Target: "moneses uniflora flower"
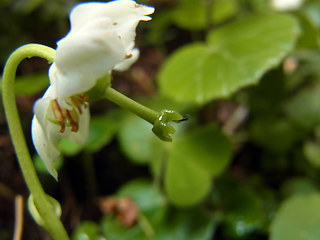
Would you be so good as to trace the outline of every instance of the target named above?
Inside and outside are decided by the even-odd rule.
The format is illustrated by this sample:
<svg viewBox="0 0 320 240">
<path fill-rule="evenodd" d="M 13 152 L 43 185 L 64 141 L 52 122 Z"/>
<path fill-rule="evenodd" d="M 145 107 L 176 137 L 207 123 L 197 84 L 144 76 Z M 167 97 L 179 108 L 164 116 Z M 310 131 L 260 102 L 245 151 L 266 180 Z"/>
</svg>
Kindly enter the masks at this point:
<svg viewBox="0 0 320 240">
<path fill-rule="evenodd" d="M 138 49 L 134 48 L 135 43 L 136 29 L 139 21 L 147 21 L 151 19 L 148 15 L 154 13 L 154 8 L 140 5 L 131 0 L 119 0 L 106 3 L 83 3 L 75 7 L 70 13 L 71 31 L 63 38 L 57 42 L 57 46 L 55 59 L 49 70 L 50 86 L 42 98 L 37 101 L 34 108 L 35 115 L 32 122 L 32 136 L 35 147 L 51 175 L 57 179 L 57 173 L 53 166 L 53 162 L 58 159 L 59 153 L 57 144 L 60 139 L 67 138 L 77 143 L 83 144 L 87 140 L 90 115 L 87 100 L 83 94 L 95 86 L 97 80 L 111 73 L 112 69 L 125 70 L 138 58 L 139 53 Z"/>
</svg>

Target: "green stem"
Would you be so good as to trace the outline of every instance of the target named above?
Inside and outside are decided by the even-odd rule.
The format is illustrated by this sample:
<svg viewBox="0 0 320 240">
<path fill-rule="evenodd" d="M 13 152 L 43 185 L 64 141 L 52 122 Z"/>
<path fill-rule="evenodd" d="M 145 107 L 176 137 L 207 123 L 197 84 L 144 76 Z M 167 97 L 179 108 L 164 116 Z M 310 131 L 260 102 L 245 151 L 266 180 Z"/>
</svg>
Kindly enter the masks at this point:
<svg viewBox="0 0 320 240">
<path fill-rule="evenodd" d="M 65 240 L 69 239 L 67 233 L 58 217 L 57 217 L 51 204 L 48 200 L 47 196 L 42 187 L 36 173 L 24 136 L 16 104 L 15 95 L 15 89 L 14 87 L 16 71 L 21 61 L 26 58 L 39 57 L 49 60 L 49 63 L 53 62 L 55 54 L 55 50 L 45 46 L 37 44 L 27 44 L 19 48 L 12 53 L 6 63 L 3 74 L 2 81 L 2 93 L 5 112 L 10 133 L 12 140 L 20 166 L 22 172 L 28 188 L 34 199 L 35 204 L 39 213 L 44 221 L 46 230 L 50 233 L 53 238 L 57 240 Z"/>
<path fill-rule="evenodd" d="M 138 222 L 141 227 L 146 235 L 148 237 L 146 238 L 151 238 L 155 236 L 155 232 L 151 224 L 147 218 L 142 214 L 140 214 L 138 218 Z"/>
<path fill-rule="evenodd" d="M 159 113 L 140 104 L 122 94 L 110 87 L 107 87 L 107 88 L 105 92 L 105 97 L 116 104 L 128 110 L 142 118 L 152 124 L 156 123 L 155 122 L 158 118 Z"/>
</svg>

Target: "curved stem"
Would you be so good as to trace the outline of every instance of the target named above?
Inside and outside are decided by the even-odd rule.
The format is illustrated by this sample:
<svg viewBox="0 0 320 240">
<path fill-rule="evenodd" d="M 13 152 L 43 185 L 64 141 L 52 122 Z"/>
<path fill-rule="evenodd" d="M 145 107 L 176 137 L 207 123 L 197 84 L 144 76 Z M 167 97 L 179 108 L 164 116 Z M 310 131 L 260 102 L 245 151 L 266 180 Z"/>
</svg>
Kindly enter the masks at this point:
<svg viewBox="0 0 320 240">
<path fill-rule="evenodd" d="M 122 94 L 114 89 L 110 87 L 107 87 L 105 91 L 105 97 L 111 101 L 124 108 L 132 112 L 147 121 L 152 124 L 157 120 L 159 113 L 138 103 Z"/>
<path fill-rule="evenodd" d="M 46 194 L 43 189 L 38 178 L 27 146 L 25 140 L 16 104 L 14 87 L 16 70 L 21 61 L 26 58 L 39 57 L 47 59 L 49 63 L 53 62 L 55 54 L 55 50 L 45 46 L 37 44 L 27 44 L 19 48 L 12 53 L 6 63 L 3 74 L 2 83 L 2 90 L 3 102 L 10 133 L 20 166 L 22 172 L 28 188 L 31 194 L 33 195 L 35 204 L 39 213 L 44 220 L 46 229 L 54 239 L 59 240 L 69 239 L 67 233 L 58 217 L 55 215 L 54 210 L 47 198 Z"/>
</svg>

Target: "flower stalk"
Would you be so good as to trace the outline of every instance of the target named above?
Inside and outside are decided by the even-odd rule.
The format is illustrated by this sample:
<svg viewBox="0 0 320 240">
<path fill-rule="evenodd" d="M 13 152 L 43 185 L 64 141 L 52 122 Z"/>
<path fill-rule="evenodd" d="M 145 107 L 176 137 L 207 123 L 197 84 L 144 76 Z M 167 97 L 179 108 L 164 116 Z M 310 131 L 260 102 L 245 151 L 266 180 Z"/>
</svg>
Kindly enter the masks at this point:
<svg viewBox="0 0 320 240">
<path fill-rule="evenodd" d="M 109 100 L 126 109 L 152 124 L 153 126 L 152 130 L 161 140 L 171 142 L 172 140 L 170 134 L 174 134 L 175 130 L 172 126 L 167 123 L 169 122 L 175 122 L 179 123 L 179 122 L 187 120 L 187 117 L 180 115 L 178 112 L 170 110 L 164 110 L 157 112 L 145 106 L 140 104 L 120 93 L 108 86 L 105 91 L 105 97 Z"/>
<path fill-rule="evenodd" d="M 16 104 L 15 95 L 15 87 L 14 89 L 16 71 L 21 61 L 26 58 L 36 57 L 40 57 L 48 60 L 49 63 L 53 62 L 55 55 L 55 49 L 38 44 L 28 44 L 20 47 L 12 53 L 6 63 L 3 74 L 2 81 L 2 95 L 4 108 L 10 133 L 20 167 L 28 188 L 34 199 L 35 204 L 39 213 L 44 221 L 44 227 L 55 240 L 67 240 L 69 238 L 61 222 L 55 213 L 53 207 L 47 198 L 47 196 L 42 187 L 36 173 L 24 136 Z"/>
<path fill-rule="evenodd" d="M 105 91 L 105 97 L 112 102 L 130 111 L 153 125 L 157 118 L 159 113 L 138 103 L 124 95 L 114 89 L 110 87 L 107 87 Z"/>
</svg>

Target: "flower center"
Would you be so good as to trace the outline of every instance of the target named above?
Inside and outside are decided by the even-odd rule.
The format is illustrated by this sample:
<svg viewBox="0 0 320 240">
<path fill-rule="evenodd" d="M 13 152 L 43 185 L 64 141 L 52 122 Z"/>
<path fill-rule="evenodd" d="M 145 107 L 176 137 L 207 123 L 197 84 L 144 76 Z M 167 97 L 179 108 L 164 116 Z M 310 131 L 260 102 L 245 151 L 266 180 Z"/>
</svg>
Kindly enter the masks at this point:
<svg viewBox="0 0 320 240">
<path fill-rule="evenodd" d="M 69 99 L 68 104 L 73 107 L 72 108 L 71 110 L 63 108 L 59 105 L 56 99 L 51 101 L 51 106 L 54 118 L 57 120 L 61 128 L 60 127 L 60 131 L 62 134 L 65 130 L 66 126 L 71 128 L 71 132 L 78 132 L 79 128 L 79 114 L 82 114 L 82 107 L 86 108 L 87 107 L 87 103 L 88 97 L 83 95 L 78 95 L 80 96 L 71 96 Z"/>
</svg>

